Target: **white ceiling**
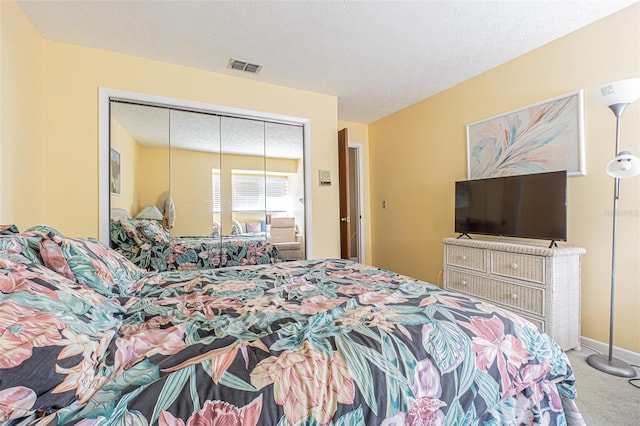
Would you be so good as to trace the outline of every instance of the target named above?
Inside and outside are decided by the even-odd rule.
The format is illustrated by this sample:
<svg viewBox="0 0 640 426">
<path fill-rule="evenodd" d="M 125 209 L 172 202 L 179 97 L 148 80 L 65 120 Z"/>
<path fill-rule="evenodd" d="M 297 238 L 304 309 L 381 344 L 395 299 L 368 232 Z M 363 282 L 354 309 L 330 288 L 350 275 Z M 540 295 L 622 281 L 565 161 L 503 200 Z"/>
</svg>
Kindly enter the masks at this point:
<svg viewBox="0 0 640 426">
<path fill-rule="evenodd" d="M 43 37 L 187 66 L 294 88 L 337 96 L 340 120 L 369 123 L 435 94 L 563 36 L 638 1 L 634 0 L 518 0 L 506 1 L 484 0 L 366 1 L 163 1 L 125 0 L 81 1 L 17 0 L 19 4 Z M 226 68 L 230 57 L 263 65 L 260 74 L 254 75 Z"/>
</svg>

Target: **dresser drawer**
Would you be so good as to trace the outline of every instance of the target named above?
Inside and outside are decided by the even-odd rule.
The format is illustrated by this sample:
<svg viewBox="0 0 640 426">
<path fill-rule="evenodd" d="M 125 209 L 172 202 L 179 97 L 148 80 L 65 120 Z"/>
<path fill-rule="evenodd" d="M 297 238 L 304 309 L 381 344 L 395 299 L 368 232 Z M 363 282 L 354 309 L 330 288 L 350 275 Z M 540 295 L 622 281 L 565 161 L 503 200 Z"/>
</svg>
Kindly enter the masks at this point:
<svg viewBox="0 0 640 426">
<path fill-rule="evenodd" d="M 455 290 L 489 300 L 493 303 L 498 303 L 508 307 L 514 310 L 541 316 L 544 316 L 544 289 L 542 288 L 524 286 L 482 277 L 456 270 L 450 269 L 448 272 L 447 282 L 448 282 L 447 288 Z"/>
<path fill-rule="evenodd" d="M 491 274 L 498 275 L 543 284 L 545 280 L 545 258 L 540 256 L 512 253 L 501 251 L 491 251 L 490 254 L 491 261 L 490 262 Z"/>
<path fill-rule="evenodd" d="M 446 246 L 446 261 L 448 265 L 460 267 L 473 270 L 485 272 L 486 271 L 485 260 L 485 250 L 480 249 L 450 245 L 451 246 Z"/>
</svg>

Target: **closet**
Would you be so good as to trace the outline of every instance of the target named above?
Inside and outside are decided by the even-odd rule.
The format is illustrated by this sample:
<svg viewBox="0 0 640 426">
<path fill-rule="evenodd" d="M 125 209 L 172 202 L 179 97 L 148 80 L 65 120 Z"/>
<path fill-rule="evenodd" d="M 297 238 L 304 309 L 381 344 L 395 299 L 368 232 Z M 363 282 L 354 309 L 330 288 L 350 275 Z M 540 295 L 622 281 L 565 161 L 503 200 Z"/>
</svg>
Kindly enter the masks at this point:
<svg viewBox="0 0 640 426">
<path fill-rule="evenodd" d="M 301 235 L 305 235 L 304 129 L 302 125 L 252 119 L 223 114 L 111 99 L 109 103 L 109 151 L 111 160 L 109 174 L 109 211 L 124 210 L 134 217 L 148 206 L 162 207 L 161 198 L 169 196 L 175 208 L 175 219 L 169 230 L 172 237 L 220 236 L 252 233 L 267 238 L 271 217 L 293 217 Z"/>
</svg>

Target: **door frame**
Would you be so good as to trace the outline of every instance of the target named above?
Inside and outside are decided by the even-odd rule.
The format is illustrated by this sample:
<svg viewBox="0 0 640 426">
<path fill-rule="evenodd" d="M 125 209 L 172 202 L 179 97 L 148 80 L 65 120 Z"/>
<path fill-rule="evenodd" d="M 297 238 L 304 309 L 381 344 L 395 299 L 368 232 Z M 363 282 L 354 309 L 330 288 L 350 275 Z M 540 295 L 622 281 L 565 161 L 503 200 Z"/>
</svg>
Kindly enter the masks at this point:
<svg viewBox="0 0 640 426">
<path fill-rule="evenodd" d="M 110 193 L 109 189 L 110 151 L 110 100 L 116 100 L 127 101 L 199 112 L 204 112 L 243 118 L 287 124 L 299 125 L 303 127 L 304 182 L 305 250 L 307 258 L 312 259 L 313 236 L 312 209 L 311 164 L 311 144 L 310 119 L 302 117 L 290 116 L 213 104 L 147 94 L 103 87 L 99 87 L 98 102 L 99 123 L 98 168 L 99 236 L 99 240 L 108 246 L 110 242 Z"/>
<path fill-rule="evenodd" d="M 365 238 L 364 231 L 365 233 L 364 218 L 364 197 L 363 190 L 364 186 L 363 171 L 363 144 L 359 142 L 348 142 L 348 148 L 352 148 L 356 150 L 357 156 L 356 162 L 357 166 L 357 174 L 356 178 L 357 182 L 357 194 L 358 198 L 357 202 L 358 208 L 358 261 L 361 263 L 366 263 L 365 242 Z"/>
</svg>

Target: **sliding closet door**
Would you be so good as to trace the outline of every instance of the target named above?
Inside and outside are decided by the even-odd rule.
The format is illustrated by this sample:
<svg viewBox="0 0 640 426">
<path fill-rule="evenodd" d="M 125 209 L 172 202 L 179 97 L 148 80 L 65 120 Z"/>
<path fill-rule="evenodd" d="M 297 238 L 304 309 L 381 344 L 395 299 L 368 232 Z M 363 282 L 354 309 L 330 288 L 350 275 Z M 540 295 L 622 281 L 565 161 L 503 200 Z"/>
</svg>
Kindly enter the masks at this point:
<svg viewBox="0 0 640 426">
<path fill-rule="evenodd" d="M 147 208 L 153 216 L 144 218 L 162 220 L 158 215 L 170 210 L 173 214 L 162 223 L 169 231 L 172 238 L 189 237 L 216 239 L 226 244 L 238 239 L 268 239 L 271 218 L 285 217 L 294 222 L 300 241 L 304 241 L 305 229 L 304 134 L 302 126 L 277 123 L 245 118 L 219 115 L 213 111 L 190 111 L 169 106 L 157 106 L 138 104 L 132 101 L 111 100 L 111 162 L 110 185 L 111 189 L 110 206 L 104 209 L 117 209 L 126 216 L 136 217 Z M 160 212 L 152 211 L 156 206 Z"/>
<path fill-rule="evenodd" d="M 265 163 L 266 185 L 266 208 L 269 219 L 285 217 L 294 222 L 296 234 L 294 240 L 301 248 L 297 250 L 298 246 L 289 244 L 287 249 L 293 258 L 305 257 L 305 193 L 304 170 L 304 135 L 302 126 L 277 123 L 265 123 Z"/>
<path fill-rule="evenodd" d="M 221 117 L 221 148 L 222 152 L 221 167 L 222 172 L 221 179 L 222 183 L 223 229 L 226 235 L 244 236 L 253 239 L 266 239 L 265 147 L 265 123 L 261 121 L 234 117 Z"/>
<path fill-rule="evenodd" d="M 175 208 L 175 222 L 171 230 L 171 237 L 221 237 L 220 229 L 222 218 L 220 178 L 221 159 L 220 148 L 220 117 L 210 114 L 177 110 L 170 110 L 170 192 Z"/>
<path fill-rule="evenodd" d="M 156 206 L 161 196 L 169 190 L 169 114 L 168 109 L 115 101 L 111 101 L 110 106 L 111 113 L 110 126 L 110 218 L 120 219 L 123 214 L 133 217 L 142 214 L 159 214 L 149 209 L 142 213 L 146 206 Z"/>
</svg>

